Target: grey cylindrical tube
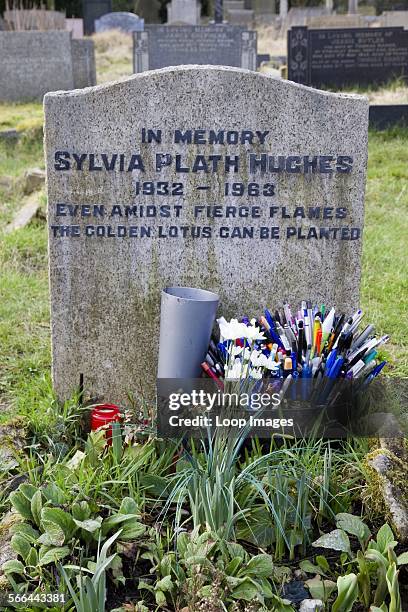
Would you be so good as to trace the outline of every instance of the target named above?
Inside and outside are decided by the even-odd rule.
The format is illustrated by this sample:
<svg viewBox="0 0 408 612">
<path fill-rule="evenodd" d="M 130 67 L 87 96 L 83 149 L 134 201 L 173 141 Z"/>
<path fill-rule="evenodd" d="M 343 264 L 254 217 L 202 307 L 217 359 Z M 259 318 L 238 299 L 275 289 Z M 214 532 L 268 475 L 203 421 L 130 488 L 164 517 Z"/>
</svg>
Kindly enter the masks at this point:
<svg viewBox="0 0 408 612">
<path fill-rule="evenodd" d="M 220 296 L 212 292 L 200 289 L 187 287 L 167 287 L 162 291 L 161 304 L 159 353 L 158 378 L 198 378 L 201 373 L 201 363 L 205 358 Z"/>
</svg>

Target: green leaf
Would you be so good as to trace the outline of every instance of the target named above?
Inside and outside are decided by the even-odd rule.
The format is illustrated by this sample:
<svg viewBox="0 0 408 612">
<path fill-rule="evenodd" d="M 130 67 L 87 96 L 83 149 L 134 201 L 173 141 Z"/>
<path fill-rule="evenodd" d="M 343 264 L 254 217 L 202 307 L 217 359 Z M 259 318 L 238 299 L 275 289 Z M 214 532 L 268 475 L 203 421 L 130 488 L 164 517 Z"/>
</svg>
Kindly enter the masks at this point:
<svg viewBox="0 0 408 612">
<path fill-rule="evenodd" d="M 57 525 L 53 523 L 48 523 L 43 527 L 47 530 L 38 538 L 38 543 L 47 546 L 63 546 L 65 539 L 65 535 L 62 529 Z"/>
<path fill-rule="evenodd" d="M 23 535 L 19 534 L 14 534 L 11 539 L 11 545 L 14 551 L 23 558 L 24 561 L 26 561 L 31 549 L 30 543 Z"/>
<path fill-rule="evenodd" d="M 371 533 L 367 525 L 358 517 L 351 514 L 345 513 L 340 513 L 336 515 L 336 524 L 337 528 L 342 529 L 346 532 L 357 537 L 359 541 L 361 546 L 363 547 L 370 537 Z"/>
<path fill-rule="evenodd" d="M 230 576 L 234 576 L 239 568 L 242 564 L 242 560 L 238 557 L 235 557 L 228 563 L 225 569 L 225 573 Z"/>
<path fill-rule="evenodd" d="M 331 532 L 320 537 L 319 539 L 312 543 L 312 546 L 317 547 L 331 549 L 339 551 L 346 552 L 351 555 L 350 541 L 347 535 L 342 529 L 336 529 Z"/>
<path fill-rule="evenodd" d="M 157 582 L 156 587 L 158 589 L 165 592 L 167 591 L 171 591 L 174 585 L 170 576 L 165 576 L 165 577 Z"/>
<path fill-rule="evenodd" d="M 397 557 L 397 562 L 398 566 L 408 564 L 408 552 L 404 552 Z"/>
<path fill-rule="evenodd" d="M 328 573 L 330 572 L 330 566 L 326 558 L 322 555 L 317 555 L 316 558 L 316 562 L 320 568 L 324 571 Z"/>
<path fill-rule="evenodd" d="M 23 493 L 19 490 L 18 490 L 11 493 L 9 497 L 11 503 L 17 512 L 26 520 L 33 521 L 33 518 L 31 510 L 31 503 Z"/>
<path fill-rule="evenodd" d="M 31 547 L 28 555 L 26 559 L 26 563 L 28 567 L 29 566 L 36 567 L 38 564 L 38 555 L 37 550 L 33 547 Z"/>
<path fill-rule="evenodd" d="M 324 570 L 320 567 L 315 565 L 308 560 L 304 560 L 299 563 L 300 570 L 301 568 L 305 573 L 316 574 L 323 576 L 327 576 Z"/>
<path fill-rule="evenodd" d="M 41 490 L 37 490 L 33 496 L 31 500 L 31 511 L 34 521 L 37 526 L 40 526 L 41 517 L 42 503 L 42 495 Z"/>
<path fill-rule="evenodd" d="M 380 529 L 377 534 L 376 540 L 381 552 L 384 554 L 389 546 L 393 548 L 397 545 L 397 542 L 395 541 L 394 534 L 390 527 L 386 522 Z"/>
<path fill-rule="evenodd" d="M 273 569 L 273 564 L 272 557 L 267 554 L 260 554 L 251 558 L 246 565 L 245 569 L 245 573 L 261 577 L 268 577 L 272 575 Z"/>
<path fill-rule="evenodd" d="M 48 547 L 41 547 L 39 553 L 39 565 L 42 566 L 46 565 L 50 563 L 55 563 L 59 560 L 64 558 L 70 554 L 70 548 L 66 547 L 57 547 L 49 549 Z"/>
<path fill-rule="evenodd" d="M 182 532 L 178 534 L 177 539 L 177 551 L 180 557 L 184 557 L 186 553 L 188 545 L 190 541 L 188 534 L 186 532 Z"/>
<path fill-rule="evenodd" d="M 76 528 L 74 521 L 71 515 L 59 508 L 50 508 L 44 507 L 41 512 L 41 521 L 48 532 L 49 526 L 57 525 L 63 533 L 66 541 L 71 538 Z"/>
<path fill-rule="evenodd" d="M 244 560 L 246 556 L 246 553 L 244 548 L 240 544 L 233 542 L 227 542 L 227 547 L 229 554 L 231 558 L 238 557 L 242 560 Z"/>
<path fill-rule="evenodd" d="M 60 505 L 65 503 L 66 498 L 65 494 L 60 487 L 54 483 L 49 483 L 43 490 L 43 494 L 47 501 L 48 501 L 55 505 Z"/>
<path fill-rule="evenodd" d="M 163 591 L 157 590 L 155 592 L 155 599 L 158 606 L 161 606 L 166 604 L 166 597 Z"/>
<path fill-rule="evenodd" d="M 336 583 L 330 580 L 322 580 L 320 576 L 317 576 L 305 582 L 311 594 L 313 599 L 320 599 L 325 603 L 331 594 L 336 588 Z"/>
<path fill-rule="evenodd" d="M 24 565 L 19 561 L 17 560 L 8 560 L 2 565 L 2 569 L 5 574 L 15 574 L 24 575 L 25 571 Z"/>
<path fill-rule="evenodd" d="M 20 534 L 24 536 L 30 543 L 34 543 L 41 534 L 28 523 L 15 523 L 11 529 L 12 533 L 16 534 Z"/>
<path fill-rule="evenodd" d="M 95 519 L 87 519 L 83 521 L 77 520 L 78 519 L 73 519 L 74 522 L 76 526 L 86 531 L 86 532 L 93 533 L 99 529 L 100 529 L 102 522 L 102 517 L 98 517 Z"/>
<path fill-rule="evenodd" d="M 129 497 L 125 497 L 122 501 L 119 510 L 119 514 L 130 515 L 140 515 L 139 508 L 136 502 L 133 498 Z"/>
<path fill-rule="evenodd" d="M 257 585 L 250 579 L 245 579 L 240 585 L 233 589 L 231 594 L 234 599 L 241 600 L 249 601 L 253 600 L 258 595 L 259 589 Z"/>
<path fill-rule="evenodd" d="M 358 580 L 356 575 L 352 573 L 345 576 L 340 576 L 337 580 L 338 596 L 332 607 L 332 612 L 351 612 L 354 604 L 358 598 Z"/>
<path fill-rule="evenodd" d="M 74 519 L 81 521 L 83 521 L 91 517 L 91 510 L 87 501 L 82 501 L 78 503 L 74 503 L 72 506 L 72 515 Z"/>
<path fill-rule="evenodd" d="M 31 502 L 32 496 L 36 493 L 37 489 L 35 486 L 28 483 L 24 483 L 20 485 L 19 490 L 26 498 L 27 500 Z"/>
<path fill-rule="evenodd" d="M 125 523 L 120 536 L 120 540 L 125 541 L 131 540 L 135 540 L 139 538 L 144 534 L 146 530 L 146 526 L 141 523 L 135 521 L 131 523 Z"/>
</svg>

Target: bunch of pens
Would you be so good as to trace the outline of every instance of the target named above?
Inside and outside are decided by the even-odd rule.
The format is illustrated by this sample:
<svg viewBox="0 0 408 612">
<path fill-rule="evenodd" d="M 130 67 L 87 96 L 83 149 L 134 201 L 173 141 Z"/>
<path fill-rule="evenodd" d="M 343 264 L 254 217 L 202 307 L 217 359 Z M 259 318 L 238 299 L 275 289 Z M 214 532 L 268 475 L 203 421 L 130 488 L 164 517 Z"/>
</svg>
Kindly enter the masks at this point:
<svg viewBox="0 0 408 612">
<path fill-rule="evenodd" d="M 224 318 L 218 319 L 220 334 L 219 341 L 212 337 L 205 361 L 202 365 L 204 372 L 216 381 L 219 387 L 223 388 L 225 380 L 246 377 L 267 382 L 279 381 L 281 393 L 285 394 L 291 383 L 301 379 L 295 388 L 301 391 L 302 400 L 310 400 L 313 392 L 315 403 L 328 404 L 337 380 L 353 381 L 354 391 L 363 392 L 373 379 L 377 377 L 387 362 L 377 360 L 379 347 L 388 341 L 389 336 L 375 337 L 373 324 L 360 329 L 363 313 L 360 309 L 351 316 L 336 312 L 334 308 L 326 309 L 324 305 L 314 306 L 309 302 L 303 301 L 299 310 L 293 314 L 288 302 L 273 313 L 266 308 L 263 316 L 250 320 L 246 317 L 228 322 Z"/>
</svg>

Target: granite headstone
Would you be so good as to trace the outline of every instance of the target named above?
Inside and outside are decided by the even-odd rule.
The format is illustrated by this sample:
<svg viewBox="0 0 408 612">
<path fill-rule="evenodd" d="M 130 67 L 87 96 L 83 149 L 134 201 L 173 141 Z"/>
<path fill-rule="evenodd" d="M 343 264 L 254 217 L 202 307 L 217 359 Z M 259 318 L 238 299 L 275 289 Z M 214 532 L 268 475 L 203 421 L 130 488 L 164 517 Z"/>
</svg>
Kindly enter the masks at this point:
<svg viewBox="0 0 408 612">
<path fill-rule="evenodd" d="M 167 6 L 168 22 L 170 24 L 176 24 L 180 23 L 194 25 L 200 25 L 201 5 L 197 0 L 172 0 Z"/>
<path fill-rule="evenodd" d="M 63 31 L 49 31 L 43 32 L 29 31 L 19 32 L 0 32 L 0 100 L 9 101 L 28 101 L 41 99 L 46 92 L 60 90 L 67 90 L 96 85 L 94 50 L 93 40 L 72 40 L 71 33 Z"/>
<path fill-rule="evenodd" d="M 95 32 L 95 20 L 98 19 L 104 15 L 112 12 L 112 0 L 82 0 L 82 7 L 84 23 L 84 28 L 85 34 L 89 35 Z"/>
<path fill-rule="evenodd" d="M 305 27 L 295 27 L 288 32 L 288 78 L 293 81 L 317 87 L 341 87 L 354 84 L 365 85 L 382 84 L 397 78 L 408 79 L 408 31 L 402 28 L 363 28 L 341 29 L 309 29 Z"/>
<path fill-rule="evenodd" d="M 265 306 L 289 299 L 294 305 L 307 297 L 315 303 L 335 304 L 339 310 L 352 311 L 359 303 L 359 294 L 367 144 L 368 100 L 361 96 L 323 92 L 254 72 L 224 67 L 181 66 L 136 75 L 127 80 L 80 91 L 50 93 L 45 98 L 45 134 L 48 199 L 49 262 L 51 298 L 53 382 L 59 398 L 68 398 L 78 386 L 82 373 L 86 390 L 94 397 L 126 403 L 128 393 L 148 395 L 153 392 L 157 368 L 160 294 L 165 286 L 192 286 L 211 290 L 220 295 L 220 312 L 227 317 L 258 314 Z"/>
<path fill-rule="evenodd" d="M 136 31 L 143 31 L 144 27 L 144 19 L 142 19 L 136 14 L 128 12 L 112 12 L 104 15 L 98 19 L 95 20 L 95 31 L 96 33 L 114 30 L 119 30 L 123 32 L 130 33 Z"/>
<path fill-rule="evenodd" d="M 256 32 L 246 30 L 239 26 L 217 24 L 205 26 L 146 26 L 144 32 L 134 33 L 134 72 L 138 73 L 143 71 L 171 66 L 188 64 L 207 65 L 223 65 L 256 70 L 257 52 L 257 43 Z"/>
</svg>

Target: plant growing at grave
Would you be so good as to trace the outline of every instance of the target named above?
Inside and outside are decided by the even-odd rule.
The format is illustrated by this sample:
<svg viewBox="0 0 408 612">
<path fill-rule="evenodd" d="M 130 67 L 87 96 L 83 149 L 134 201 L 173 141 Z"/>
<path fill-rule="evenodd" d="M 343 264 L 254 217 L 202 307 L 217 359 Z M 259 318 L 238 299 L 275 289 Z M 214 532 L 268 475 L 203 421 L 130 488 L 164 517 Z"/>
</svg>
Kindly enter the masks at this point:
<svg viewBox="0 0 408 612">
<path fill-rule="evenodd" d="M 191 609 L 202 609 L 199 607 L 214 601 L 225 604 L 222 609 L 230 610 L 236 602 L 257 602 L 260 606 L 267 605 L 280 612 L 289 612 L 293 610 L 290 602 L 279 597 L 273 584 L 274 567 L 271 555 L 261 554 L 251 557 L 240 544 L 225 541 L 209 531 L 201 532 L 197 526 L 191 533 L 182 532 L 177 535 L 175 549 L 171 550 L 158 532 L 153 533 L 151 542 L 147 544 L 148 550 L 141 556 L 152 563 L 152 572 L 156 577 L 155 581 L 151 581 L 147 578 L 139 581 L 139 590 L 150 592 L 159 608 L 171 604 L 177 609 L 187 605 Z"/>
<path fill-rule="evenodd" d="M 358 517 L 345 513 L 336 514 L 336 529 L 322 536 L 312 544 L 316 547 L 340 551 L 340 560 L 341 572 L 347 571 L 346 575 L 339 575 L 337 581 L 338 596 L 331 609 L 335 612 L 348 612 L 357 601 L 367 607 L 371 606 L 378 607 L 385 611 L 400 612 L 401 608 L 398 578 L 398 567 L 408 563 L 408 553 L 403 553 L 397 557 L 394 550 L 397 545 L 394 534 L 388 524 L 382 526 L 374 539 L 367 525 Z M 323 556 L 319 555 L 316 558 L 317 566 L 307 561 L 301 562 L 300 566 L 304 571 L 317 574 L 314 582 L 318 583 L 318 578 L 325 577 L 330 573 L 330 568 Z M 352 550 L 350 535 L 358 540 L 360 548 L 355 554 Z M 354 567 L 355 573 L 351 571 Z"/>
</svg>

